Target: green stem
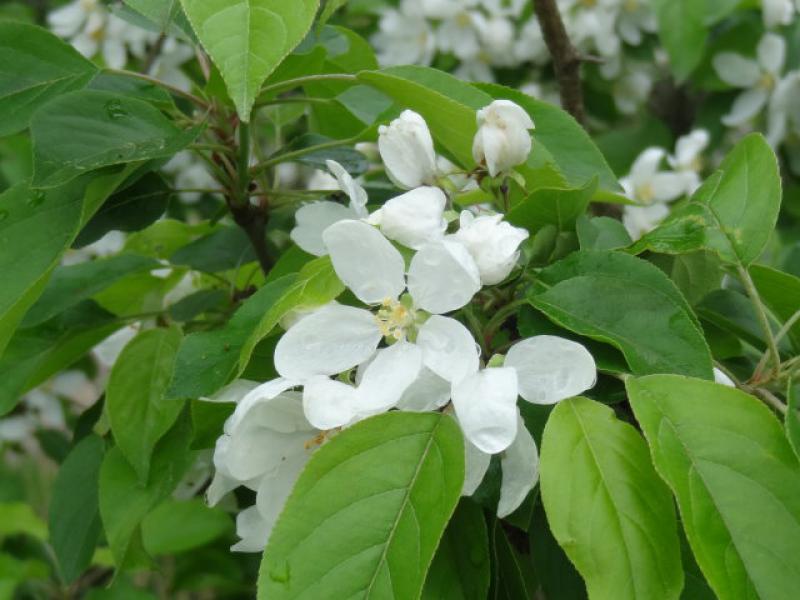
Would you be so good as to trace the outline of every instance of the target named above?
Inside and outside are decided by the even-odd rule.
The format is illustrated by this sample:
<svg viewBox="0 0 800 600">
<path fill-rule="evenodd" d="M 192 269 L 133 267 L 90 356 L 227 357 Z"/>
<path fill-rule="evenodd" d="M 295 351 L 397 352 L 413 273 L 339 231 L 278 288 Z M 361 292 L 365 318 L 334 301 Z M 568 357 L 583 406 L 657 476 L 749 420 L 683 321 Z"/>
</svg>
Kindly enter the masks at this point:
<svg viewBox="0 0 800 600">
<path fill-rule="evenodd" d="M 288 162 L 300 157 L 319 151 L 350 144 L 358 140 L 359 136 L 354 137 L 341 140 L 335 140 L 285 153 L 266 160 L 256 165 L 250 169 L 250 175 L 254 176 L 263 171 L 273 166 L 284 162 Z"/>
<path fill-rule="evenodd" d="M 340 73 L 342 74 L 322 74 L 305 76 L 292 79 L 285 80 L 262 88 L 260 94 L 261 96 L 286 90 L 301 86 L 310 83 L 321 81 L 339 80 L 342 81 L 357 81 L 357 76 L 350 74 Z"/>
<path fill-rule="evenodd" d="M 484 330 L 484 337 L 490 341 L 496 332 L 509 317 L 516 313 L 519 307 L 528 304 L 528 299 L 522 298 L 513 301 L 497 311 L 493 317 L 488 322 Z"/>
<path fill-rule="evenodd" d="M 190 93 L 168 84 L 160 80 L 150 76 L 132 71 L 117 69 L 106 69 L 106 72 L 117 75 L 130 77 L 142 80 L 162 88 L 174 95 L 184 98 L 201 107 L 206 109 L 210 108 L 209 103 L 202 99 Z"/>
<path fill-rule="evenodd" d="M 301 96 L 296 97 L 278 98 L 258 102 L 254 105 L 254 109 L 260 108 L 268 106 L 287 104 L 331 104 L 332 99 L 321 98 Z"/>
<path fill-rule="evenodd" d="M 740 279 L 745 287 L 745 290 L 753 305 L 761 328 L 764 334 L 767 345 L 767 352 L 773 363 L 775 368 L 779 368 L 781 362 L 779 350 L 764 307 L 756 287 L 748 271 L 742 266 L 737 267 Z M 753 376 L 758 377 L 758 372 Z"/>
<path fill-rule="evenodd" d="M 482 333 L 482 327 L 480 322 L 475 314 L 474 309 L 472 304 L 468 304 L 462 308 L 462 313 L 465 317 L 475 338 L 478 342 L 485 357 L 486 357 L 487 361 L 490 357 L 486 342 Z"/>
</svg>

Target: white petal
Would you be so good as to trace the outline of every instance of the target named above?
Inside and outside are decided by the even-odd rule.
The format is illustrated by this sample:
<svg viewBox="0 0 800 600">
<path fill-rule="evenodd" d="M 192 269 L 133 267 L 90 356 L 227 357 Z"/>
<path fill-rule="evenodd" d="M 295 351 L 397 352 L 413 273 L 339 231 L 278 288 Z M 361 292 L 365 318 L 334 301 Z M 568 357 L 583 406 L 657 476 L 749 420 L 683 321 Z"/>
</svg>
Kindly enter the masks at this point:
<svg viewBox="0 0 800 600">
<path fill-rule="evenodd" d="M 264 477 L 257 491 L 256 506 L 265 524 L 264 539 L 266 543 L 275 524 L 302 470 L 310 457 L 311 451 L 297 455 L 281 464 L 274 472 Z"/>
<path fill-rule="evenodd" d="M 517 421 L 517 376 L 514 369 L 505 368 L 488 368 L 467 377 L 453 386 L 452 397 L 456 414 L 465 436 L 482 451 L 491 454 L 500 452 L 508 447 L 516 437 Z"/>
<path fill-rule="evenodd" d="M 405 264 L 401 255 L 383 235 L 372 226 L 360 221 L 346 220 L 334 224 L 323 232 L 323 240 L 329 252 L 335 271 L 344 284 L 362 301 L 368 304 L 378 303 L 388 298 L 398 298 L 405 288 Z"/>
<path fill-rule="evenodd" d="M 262 518 L 257 506 L 253 505 L 243 510 L 237 515 L 236 522 L 236 533 L 242 539 L 231 547 L 231 551 L 248 552 L 261 552 L 266 545 L 267 539 L 272 527 Z"/>
<path fill-rule="evenodd" d="M 433 141 L 427 125 L 422 116 L 410 110 L 406 110 L 387 126 L 380 126 L 378 142 L 379 151 L 390 178 L 400 187 L 408 189 L 433 182 L 435 178 L 436 166 Z"/>
<path fill-rule="evenodd" d="M 316 256 L 322 256 L 328 253 L 321 236 L 323 232 L 333 224 L 343 220 L 352 219 L 356 216 L 352 209 L 335 202 L 327 201 L 319 201 L 301 206 L 295 213 L 296 226 L 292 230 L 290 234 L 291 239 L 303 250 Z"/>
<path fill-rule="evenodd" d="M 321 430 L 328 430 L 347 425 L 355 420 L 357 413 L 357 403 L 356 388 L 347 384 L 320 376 L 313 378 L 305 383 L 303 394 L 303 405 L 306 418 L 315 427 Z"/>
<path fill-rule="evenodd" d="M 346 193 L 350 201 L 350 208 L 358 218 L 362 218 L 366 216 L 366 206 L 368 199 L 367 193 L 363 188 L 338 162 L 331 160 L 326 160 L 327 167 L 336 178 L 339 188 Z"/>
<path fill-rule="evenodd" d="M 713 61 L 713 65 L 719 77 L 726 83 L 732 86 L 742 88 L 749 88 L 755 85 L 758 81 L 761 75 L 759 67 L 756 62 L 737 53 L 729 52 L 723 52 L 714 56 Z"/>
<path fill-rule="evenodd" d="M 718 368 L 714 367 L 713 370 L 714 380 L 717 384 L 724 385 L 730 387 L 736 387 L 732 379 L 726 374 Z"/>
<path fill-rule="evenodd" d="M 300 404 L 295 401 L 298 397 L 296 392 L 291 394 L 284 394 L 288 389 L 300 385 L 296 382 L 282 378 L 277 378 L 258 386 L 245 395 L 238 404 L 234 412 L 225 424 L 225 432 L 234 435 L 242 425 L 247 426 L 260 419 L 273 430 L 283 433 L 291 433 L 297 431 L 308 431 L 312 429 L 304 418 Z"/>
<path fill-rule="evenodd" d="M 682 136 L 677 140 L 675 150 L 675 156 L 668 159 L 672 167 L 692 168 L 696 158 L 700 155 L 707 146 L 710 138 L 708 131 L 701 129 L 697 129 L 686 135 Z"/>
<path fill-rule="evenodd" d="M 461 495 L 464 496 L 471 496 L 477 489 L 481 483 L 490 465 L 491 455 L 482 451 L 473 444 L 466 438 L 464 438 L 465 452 L 465 477 Z"/>
<path fill-rule="evenodd" d="M 658 170 L 661 162 L 666 153 L 662 148 L 651 147 L 646 149 L 637 157 L 632 166 L 630 172 L 630 180 L 631 178 L 635 187 L 649 182 Z"/>
<path fill-rule="evenodd" d="M 538 452 L 535 442 L 526 427 L 521 417 L 518 416 L 517 434 L 512 444 L 506 449 L 501 458 L 502 476 L 499 501 L 497 511 L 498 517 L 503 518 L 514 512 L 524 500 L 537 481 L 539 472 L 539 459 Z"/>
<path fill-rule="evenodd" d="M 420 328 L 416 343 L 422 349 L 425 366 L 442 378 L 450 382 L 457 382 L 470 374 L 477 372 L 479 365 L 479 349 L 472 335 L 466 327 L 457 320 L 447 317 L 436 315 L 432 315 Z"/>
<path fill-rule="evenodd" d="M 109 68 L 116 69 L 121 69 L 125 66 L 127 59 L 125 47 L 120 41 L 111 39 L 106 39 L 103 45 L 102 52 L 106 64 Z"/>
<path fill-rule="evenodd" d="M 623 216 L 622 220 L 625 227 L 632 240 L 637 240 L 647 233 L 653 230 L 660 222 L 664 220 L 669 213 L 669 209 L 667 205 L 662 203 L 656 203 L 649 206 L 625 206 L 623 209 Z"/>
<path fill-rule="evenodd" d="M 404 341 L 400 341 L 384 349 L 380 350 L 365 370 L 358 387 L 357 398 L 357 408 L 360 419 L 384 412 L 395 406 L 408 388 L 418 378 L 422 365 L 422 351 L 415 345 Z"/>
<path fill-rule="evenodd" d="M 721 118 L 724 125 L 731 126 L 736 126 L 744 124 L 759 113 L 766 103 L 768 96 L 768 92 L 762 88 L 755 88 L 742 92 L 735 100 L 730 112 Z"/>
<path fill-rule="evenodd" d="M 405 391 L 397 404 L 397 408 L 405 411 L 426 412 L 435 410 L 445 405 L 449 402 L 451 394 L 451 384 L 426 367 L 422 367 L 417 378 Z"/>
<path fill-rule="evenodd" d="M 379 211 L 379 222 L 381 230 L 385 236 L 410 248 L 417 249 L 426 243 L 442 239 L 447 223 L 443 216 L 446 202 L 446 197 L 441 189 L 434 187 L 422 186 L 388 200 Z"/>
<path fill-rule="evenodd" d="M 276 346 L 274 357 L 275 367 L 282 376 L 295 381 L 302 381 L 314 375 L 333 375 L 351 368 L 367 360 L 374 352 L 382 336 L 374 317 L 369 311 L 343 305 L 331 304 L 323 307 L 301 320 L 285 333 Z"/>
<path fill-rule="evenodd" d="M 444 240 L 439 242 L 427 244 L 416 253 L 411 262 L 408 275 L 408 289 L 417 307 L 436 314 L 440 314 L 456 310 L 466 305 L 481 288 L 479 270 L 474 260 L 464 246 L 455 242 Z"/>
<path fill-rule="evenodd" d="M 209 506 L 214 506 L 228 493 L 240 485 L 240 482 L 225 475 L 221 471 L 216 471 L 212 480 L 205 493 L 206 499 Z"/>
<path fill-rule="evenodd" d="M 687 178 L 684 173 L 661 172 L 654 175 L 651 181 L 655 201 L 660 202 L 667 202 L 675 199 L 687 192 Z"/>
<path fill-rule="evenodd" d="M 767 33 L 762 36 L 757 47 L 757 54 L 759 63 L 766 71 L 775 75 L 779 75 L 783 68 L 785 62 L 786 48 L 786 44 L 784 40 L 780 35 L 773 33 Z"/>
<path fill-rule="evenodd" d="M 504 365 L 515 369 L 519 380 L 519 392 L 523 399 L 536 404 L 553 404 L 559 401 L 576 395 L 592 387 L 596 380 L 596 367 L 593 357 L 581 344 L 555 336 L 543 335 L 522 340 L 509 349 Z"/>
</svg>

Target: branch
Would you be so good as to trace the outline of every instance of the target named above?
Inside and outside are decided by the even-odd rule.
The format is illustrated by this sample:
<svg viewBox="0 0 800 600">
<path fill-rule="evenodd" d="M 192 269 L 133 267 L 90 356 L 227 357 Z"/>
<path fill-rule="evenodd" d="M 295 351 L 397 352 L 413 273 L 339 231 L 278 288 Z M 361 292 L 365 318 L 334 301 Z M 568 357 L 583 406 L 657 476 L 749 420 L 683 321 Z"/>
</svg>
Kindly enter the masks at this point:
<svg viewBox="0 0 800 600">
<path fill-rule="evenodd" d="M 572 44 L 569 38 L 555 0 L 533 0 L 533 6 L 546 44 L 553 60 L 555 73 L 558 81 L 561 102 L 563 106 L 580 124 L 585 125 L 585 114 L 581 81 L 580 76 L 581 55 Z"/>
<path fill-rule="evenodd" d="M 261 206 L 256 206 L 247 201 L 244 205 L 228 199 L 228 205 L 234 220 L 245 232 L 252 246 L 264 274 L 268 274 L 275 262 L 268 248 L 266 241 L 266 227 L 268 218 L 265 209 Z"/>
</svg>

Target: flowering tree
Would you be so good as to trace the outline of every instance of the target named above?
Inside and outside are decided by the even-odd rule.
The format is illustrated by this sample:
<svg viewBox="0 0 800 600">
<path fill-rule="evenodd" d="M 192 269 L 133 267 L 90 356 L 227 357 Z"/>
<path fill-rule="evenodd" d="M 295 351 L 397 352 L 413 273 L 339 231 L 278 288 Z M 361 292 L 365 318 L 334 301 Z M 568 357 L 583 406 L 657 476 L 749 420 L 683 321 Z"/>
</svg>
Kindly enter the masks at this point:
<svg viewBox="0 0 800 600">
<path fill-rule="evenodd" d="M 684 0 L 402 0 L 398 2 L 282 0 L 74 0 L 0 6 L 0 469 L 0 598 L 29 598 L 498 599 L 793 598 L 800 575 L 800 244 L 797 176 L 800 172 L 800 25 L 793 0 L 701 3 Z"/>
</svg>

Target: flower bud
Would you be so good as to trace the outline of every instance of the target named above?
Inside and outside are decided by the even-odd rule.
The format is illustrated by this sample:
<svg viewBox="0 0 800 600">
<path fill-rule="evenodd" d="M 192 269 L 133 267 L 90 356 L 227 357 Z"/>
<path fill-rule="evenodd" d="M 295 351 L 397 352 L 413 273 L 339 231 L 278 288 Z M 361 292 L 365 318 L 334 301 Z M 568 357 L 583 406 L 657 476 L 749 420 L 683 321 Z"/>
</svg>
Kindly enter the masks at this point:
<svg viewBox="0 0 800 600">
<path fill-rule="evenodd" d="M 478 131 L 473 142 L 473 156 L 477 163 L 485 163 L 492 178 L 499 173 L 507 171 L 526 160 L 530 152 L 532 143 L 528 130 L 534 129 L 534 123 L 526 111 L 512 101 L 506 100 L 496 100 L 477 112 Z"/>
<path fill-rule="evenodd" d="M 389 176 L 395 184 L 402 188 L 411 189 L 421 185 L 434 183 L 436 175 L 436 160 L 432 138 L 425 121 L 419 114 L 409 110 L 405 110 L 387 126 L 379 126 L 378 148 Z"/>
<path fill-rule="evenodd" d="M 446 200 L 444 193 L 438 188 L 434 187 L 422 186 L 387 201 L 382 208 L 374 212 L 368 219 L 371 224 L 378 225 L 385 236 L 413 249 L 418 249 L 426 243 L 439 240 L 443 237 L 447 224 L 443 216 Z"/>
<path fill-rule="evenodd" d="M 450 237 L 464 245 L 475 261 L 478 267 L 482 285 L 488 285 L 497 284 L 507 277 L 515 265 L 519 257 L 519 246 L 529 235 L 527 231 L 513 226 L 502 220 L 502 215 L 486 215 L 476 217 L 468 211 L 462 211 L 460 219 L 460 229 Z"/>
</svg>

